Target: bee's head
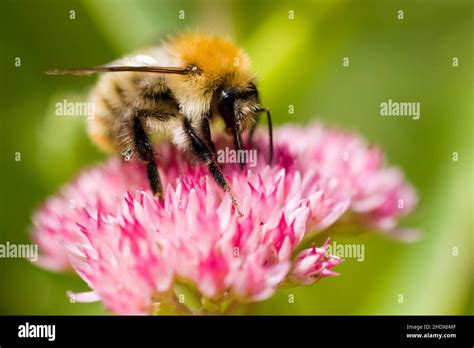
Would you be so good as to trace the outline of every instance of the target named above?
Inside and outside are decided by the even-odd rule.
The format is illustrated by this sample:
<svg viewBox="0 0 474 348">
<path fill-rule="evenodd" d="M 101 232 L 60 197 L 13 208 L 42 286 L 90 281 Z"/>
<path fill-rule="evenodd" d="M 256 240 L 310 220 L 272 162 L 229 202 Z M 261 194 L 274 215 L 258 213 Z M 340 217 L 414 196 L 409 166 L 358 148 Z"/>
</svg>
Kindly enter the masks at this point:
<svg viewBox="0 0 474 348">
<path fill-rule="evenodd" d="M 217 96 L 217 105 L 219 114 L 221 115 L 226 125 L 226 131 L 230 134 L 236 133 L 239 134 L 243 131 L 251 126 L 255 122 L 257 114 L 259 113 L 261 108 L 257 89 L 254 83 L 250 83 L 240 87 L 229 87 L 219 90 Z"/>
<path fill-rule="evenodd" d="M 273 155 L 272 125 L 269 109 L 261 107 L 258 92 L 255 83 L 251 82 L 243 86 L 237 87 L 235 86 L 218 89 L 216 95 L 216 100 L 217 110 L 225 122 L 227 133 L 233 136 L 236 147 L 240 151 L 243 147 L 241 134 L 245 129 L 250 128 L 258 121 L 260 113 L 265 112 L 267 115 L 269 135 L 269 142 L 270 154 L 268 160 L 271 164 Z M 253 127 L 250 132 L 253 133 Z"/>
</svg>

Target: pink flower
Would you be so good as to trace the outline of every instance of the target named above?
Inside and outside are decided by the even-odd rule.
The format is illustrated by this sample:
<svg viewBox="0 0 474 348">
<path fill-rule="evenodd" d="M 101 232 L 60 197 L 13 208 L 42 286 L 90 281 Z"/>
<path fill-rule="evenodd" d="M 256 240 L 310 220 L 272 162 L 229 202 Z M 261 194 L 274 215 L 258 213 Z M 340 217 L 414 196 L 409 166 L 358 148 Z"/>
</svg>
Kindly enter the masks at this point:
<svg viewBox="0 0 474 348">
<path fill-rule="evenodd" d="M 418 231 L 406 229 L 396 229 L 399 218 L 411 212 L 417 203 L 417 196 L 413 187 L 405 183 L 403 175 L 397 168 L 385 166 L 383 152 L 378 148 L 368 145 L 364 139 L 349 132 L 325 128 L 318 124 L 312 124 L 303 130 L 298 127 L 286 127 L 277 131 L 275 137 L 284 144 L 295 158 L 295 162 L 299 170 L 305 171 L 311 168 L 318 170 L 322 176 L 336 178 L 339 182 L 339 187 L 342 187 L 351 198 L 350 211 L 354 212 L 358 223 L 402 239 L 415 239 Z"/>
<path fill-rule="evenodd" d="M 329 238 L 321 248 L 317 248 L 313 246 L 313 248 L 305 250 L 299 253 L 293 262 L 293 268 L 289 276 L 289 281 L 296 284 L 308 285 L 313 283 L 324 277 L 338 275 L 330 269 L 343 261 L 344 260 L 332 255 L 327 255 L 327 247 L 329 243 Z"/>
<path fill-rule="evenodd" d="M 398 170 L 384 167 L 380 151 L 369 147 L 357 136 L 311 124 L 306 128 L 282 127 L 275 134 L 275 165 L 266 165 L 267 148 L 265 136 L 259 134 L 256 140 L 257 166 L 240 171 L 238 164 L 222 164 L 223 171 L 231 181 L 233 191 L 243 216 L 238 217 L 229 197 L 211 179 L 203 166 L 191 166 L 173 146 L 164 143 L 157 148 L 160 173 L 165 188 L 164 201 L 158 201 L 148 189 L 144 165 L 134 162 L 128 163 L 116 158 L 85 171 L 71 184 L 67 185 L 58 196 L 49 199 L 35 215 L 32 235 L 42 251 L 40 262 L 43 267 L 58 270 L 72 267 L 91 288 L 92 292 L 73 295 L 77 301 L 101 300 L 109 311 L 120 314 L 147 313 L 224 312 L 230 303 L 258 301 L 269 299 L 281 285 L 307 285 L 327 276 L 337 275 L 331 269 L 343 260 L 326 253 L 327 242 L 320 248 L 314 247 L 300 252 L 293 258 L 295 251 L 324 228 L 352 219 L 363 226 L 378 228 L 390 234 L 398 233 L 395 228 L 399 217 L 408 213 L 415 205 L 416 197 L 412 188 L 406 184 Z M 215 139 L 218 150 L 230 145 L 227 139 Z M 192 308 L 190 296 L 194 296 L 201 304 L 201 308 Z"/>
</svg>

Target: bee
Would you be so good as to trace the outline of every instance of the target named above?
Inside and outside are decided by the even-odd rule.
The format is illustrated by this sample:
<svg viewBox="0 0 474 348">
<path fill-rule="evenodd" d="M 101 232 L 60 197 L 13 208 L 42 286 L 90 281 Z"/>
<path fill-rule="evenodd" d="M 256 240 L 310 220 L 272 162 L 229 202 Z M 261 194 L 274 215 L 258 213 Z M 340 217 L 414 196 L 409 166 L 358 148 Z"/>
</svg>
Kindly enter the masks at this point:
<svg viewBox="0 0 474 348">
<path fill-rule="evenodd" d="M 50 70 L 45 73 L 52 75 L 72 74 L 83 75 L 102 73 L 91 94 L 91 100 L 95 105 L 95 117 L 90 118 L 88 128 L 90 137 L 104 152 L 121 154 L 126 161 L 134 157 L 146 164 L 148 182 L 152 193 L 162 199 L 163 189 L 152 144 L 157 135 L 168 137 L 176 146 L 207 166 L 210 174 L 217 184 L 229 195 L 236 210 L 240 214 L 231 186 L 224 176 L 216 160 L 216 149 L 211 137 L 211 121 L 222 119 L 226 132 L 232 137 L 236 150 L 243 150 L 242 132 L 248 130 L 248 143 L 250 144 L 261 113 L 266 113 L 269 133 L 269 164 L 273 156 L 272 122 L 269 109 L 261 106 L 255 76 L 250 67 L 250 61 L 246 53 L 232 42 L 219 36 L 199 33 L 182 33 L 168 38 L 159 45 L 125 57 L 103 66 L 60 70 Z"/>
</svg>

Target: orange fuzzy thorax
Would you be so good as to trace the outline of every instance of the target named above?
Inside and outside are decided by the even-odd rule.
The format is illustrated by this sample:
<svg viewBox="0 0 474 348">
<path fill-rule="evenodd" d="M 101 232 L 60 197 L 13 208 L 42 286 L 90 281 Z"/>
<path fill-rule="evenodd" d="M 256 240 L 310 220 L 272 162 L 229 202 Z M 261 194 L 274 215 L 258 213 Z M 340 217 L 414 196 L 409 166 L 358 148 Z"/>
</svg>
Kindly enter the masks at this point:
<svg viewBox="0 0 474 348">
<path fill-rule="evenodd" d="M 183 66 L 195 65 L 201 70 L 201 74 L 192 76 L 180 75 L 167 75 L 167 81 L 174 95 L 180 106 L 180 111 L 192 122 L 199 122 L 202 116 L 210 111 L 214 92 L 219 88 L 246 86 L 250 83 L 255 81 L 255 77 L 250 68 L 250 60 L 246 54 L 232 42 L 217 36 L 197 33 L 185 33 L 171 38 L 167 44 L 170 54 Z"/>
<path fill-rule="evenodd" d="M 171 53 L 180 59 L 184 64 L 195 65 L 203 71 L 203 78 L 201 80 L 205 87 L 211 88 L 220 83 L 231 85 L 243 85 L 254 79 L 254 75 L 250 70 L 250 60 L 243 50 L 236 46 L 233 42 L 214 35 L 207 35 L 196 33 L 185 33 L 174 38 L 169 41 Z"/>
</svg>

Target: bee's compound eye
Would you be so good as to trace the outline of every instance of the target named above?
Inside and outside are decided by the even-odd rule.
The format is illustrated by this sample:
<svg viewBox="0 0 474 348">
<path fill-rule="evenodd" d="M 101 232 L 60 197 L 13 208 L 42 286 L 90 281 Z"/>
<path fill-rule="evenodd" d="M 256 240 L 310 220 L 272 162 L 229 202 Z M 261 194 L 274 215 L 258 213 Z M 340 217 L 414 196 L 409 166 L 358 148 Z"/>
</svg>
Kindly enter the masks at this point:
<svg viewBox="0 0 474 348">
<path fill-rule="evenodd" d="M 222 100 L 225 102 L 230 102 L 233 98 L 232 94 L 228 91 L 226 90 L 222 90 L 221 95 Z"/>
</svg>

